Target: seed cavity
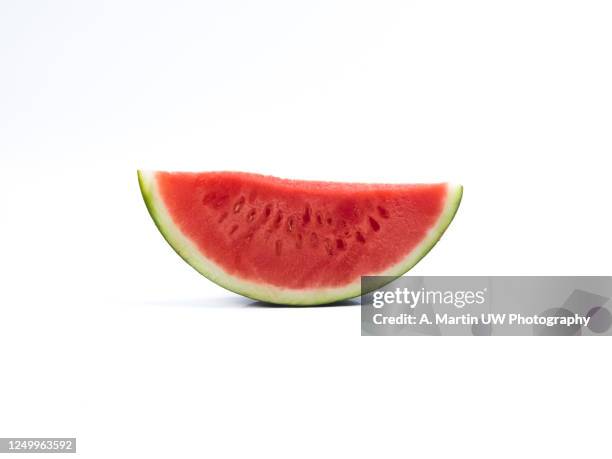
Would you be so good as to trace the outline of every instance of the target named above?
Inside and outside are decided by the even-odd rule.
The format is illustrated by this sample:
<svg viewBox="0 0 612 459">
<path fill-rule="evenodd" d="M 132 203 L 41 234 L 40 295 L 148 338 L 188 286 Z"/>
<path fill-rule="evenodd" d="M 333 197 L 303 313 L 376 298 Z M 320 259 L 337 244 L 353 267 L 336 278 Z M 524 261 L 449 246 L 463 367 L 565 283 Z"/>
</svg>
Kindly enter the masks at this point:
<svg viewBox="0 0 612 459">
<path fill-rule="evenodd" d="M 340 230 L 342 234 L 345 238 L 349 238 L 351 235 L 351 230 L 348 225 L 346 221 L 342 220 L 340 226 Z"/>
<path fill-rule="evenodd" d="M 254 209 L 252 209 L 248 212 L 247 217 L 247 221 L 249 222 L 253 222 L 255 218 L 256 214 L 256 210 Z"/>
<path fill-rule="evenodd" d="M 331 240 L 329 238 L 325 238 L 324 243 L 324 245 L 325 249 L 328 254 L 328 255 L 332 255 L 333 253 Z"/>
<path fill-rule="evenodd" d="M 228 214 L 229 213 L 225 212 L 221 214 L 218 220 L 218 223 L 222 223 L 228 216 Z"/>
<path fill-rule="evenodd" d="M 371 217 L 368 217 L 369 223 L 372 229 L 376 232 L 380 230 L 380 225 L 378 222 L 378 221 Z"/>
<path fill-rule="evenodd" d="M 310 206 L 306 205 L 305 210 L 303 216 L 303 223 L 304 225 L 308 225 L 311 219 L 311 211 Z"/>
<path fill-rule="evenodd" d="M 283 219 L 283 215 L 282 211 L 279 210 L 275 218 L 274 225 L 277 229 L 280 226 Z"/>
<path fill-rule="evenodd" d="M 339 238 L 336 241 L 336 246 L 338 250 L 345 250 L 346 248 L 346 244 L 344 240 Z"/>
<path fill-rule="evenodd" d="M 313 232 L 310 236 L 310 242 L 312 246 L 312 247 L 316 247 L 318 244 L 318 238 L 317 234 Z"/>
<path fill-rule="evenodd" d="M 361 243 L 365 243 L 366 241 L 363 235 L 360 231 L 357 231 L 355 235 L 356 240 Z"/>
<path fill-rule="evenodd" d="M 244 197 L 240 197 L 239 199 L 234 205 L 233 209 L 234 213 L 239 213 L 243 205 L 244 205 L 245 199 Z"/>
<path fill-rule="evenodd" d="M 282 241 L 280 240 L 276 240 L 275 245 L 275 252 L 277 256 L 280 256 L 282 252 Z"/>
<path fill-rule="evenodd" d="M 236 224 L 234 224 L 231 228 L 229 234 L 232 235 L 236 232 L 239 226 Z"/>
<path fill-rule="evenodd" d="M 266 205 L 264 212 L 264 218 L 267 219 L 271 215 L 272 211 L 272 207 L 269 203 L 268 205 Z"/>
<path fill-rule="evenodd" d="M 292 232 L 293 231 L 294 225 L 293 217 L 289 217 L 287 220 L 287 228 L 288 232 Z"/>
<path fill-rule="evenodd" d="M 225 205 L 229 197 L 229 196 L 225 194 L 217 198 L 216 203 L 215 201 L 214 206 L 218 208 Z"/>
<path fill-rule="evenodd" d="M 228 195 L 223 193 L 219 195 L 215 192 L 209 192 L 203 197 L 202 202 L 203 205 L 218 208 L 225 204 L 228 198 Z"/>
<path fill-rule="evenodd" d="M 333 222 L 332 218 L 328 216 L 326 220 L 327 224 L 331 226 Z"/>
<path fill-rule="evenodd" d="M 216 198 L 216 194 L 215 192 L 212 192 L 208 193 L 203 197 L 202 202 L 203 205 L 211 205 L 214 201 Z"/>
<path fill-rule="evenodd" d="M 303 244 L 303 238 L 302 234 L 298 234 L 297 237 L 296 244 L 295 244 L 297 249 L 301 249 Z"/>
<path fill-rule="evenodd" d="M 377 209 L 379 214 L 382 218 L 387 219 L 389 218 L 389 213 L 387 209 L 381 206 L 377 206 Z"/>
<path fill-rule="evenodd" d="M 323 220 L 322 216 L 320 212 L 317 212 L 316 216 L 317 222 L 320 226 L 321 225 L 323 224 Z"/>
</svg>

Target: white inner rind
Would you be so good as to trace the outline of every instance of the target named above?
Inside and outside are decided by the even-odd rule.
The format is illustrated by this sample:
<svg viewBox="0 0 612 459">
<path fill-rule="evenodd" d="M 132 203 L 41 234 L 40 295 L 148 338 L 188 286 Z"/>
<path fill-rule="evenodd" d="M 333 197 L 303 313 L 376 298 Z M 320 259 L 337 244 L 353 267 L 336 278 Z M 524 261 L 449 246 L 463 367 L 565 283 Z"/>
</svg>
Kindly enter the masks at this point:
<svg viewBox="0 0 612 459">
<path fill-rule="evenodd" d="M 313 305 L 330 303 L 359 296 L 361 292 L 361 278 L 345 286 L 310 289 L 293 289 L 252 282 L 230 274 L 211 260 L 205 257 L 194 243 L 182 233 L 172 220 L 160 196 L 153 171 L 138 171 L 139 182 L 143 197 L 150 214 L 159 230 L 170 245 L 185 261 L 200 273 L 217 284 L 229 290 L 254 299 L 278 304 L 299 305 Z M 436 224 L 432 226 L 422 241 L 403 259 L 383 272 L 375 273 L 364 273 L 364 275 L 398 277 L 412 268 L 435 245 L 451 222 L 460 203 L 463 189 L 461 185 L 447 184 L 448 190 L 444 208 Z"/>
</svg>

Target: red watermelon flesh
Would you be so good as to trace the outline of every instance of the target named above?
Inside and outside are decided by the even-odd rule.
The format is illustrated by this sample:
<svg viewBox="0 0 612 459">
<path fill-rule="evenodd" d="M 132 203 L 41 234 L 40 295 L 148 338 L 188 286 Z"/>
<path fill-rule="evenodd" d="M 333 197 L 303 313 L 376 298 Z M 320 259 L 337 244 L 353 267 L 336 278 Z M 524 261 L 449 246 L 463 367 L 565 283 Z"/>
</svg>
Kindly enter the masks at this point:
<svg viewBox="0 0 612 459">
<path fill-rule="evenodd" d="M 352 297 L 360 293 L 355 288 L 363 275 L 399 275 L 419 260 L 438 239 L 454 215 L 461 196 L 461 187 L 444 184 L 393 185 L 340 183 L 288 180 L 253 174 L 230 172 L 187 173 L 179 172 L 139 173 L 145 200 L 159 228 L 180 255 L 201 272 L 226 287 L 258 299 L 309 304 L 329 299 L 336 300 L 350 292 Z"/>
</svg>

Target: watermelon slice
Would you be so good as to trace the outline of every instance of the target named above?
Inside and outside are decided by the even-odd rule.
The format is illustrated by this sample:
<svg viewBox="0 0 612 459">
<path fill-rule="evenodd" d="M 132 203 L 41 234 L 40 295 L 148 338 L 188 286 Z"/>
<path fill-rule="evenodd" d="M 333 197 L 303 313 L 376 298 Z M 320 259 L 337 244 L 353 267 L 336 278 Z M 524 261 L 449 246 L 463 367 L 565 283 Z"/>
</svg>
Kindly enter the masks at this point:
<svg viewBox="0 0 612 459">
<path fill-rule="evenodd" d="M 222 287 L 251 298 L 277 304 L 310 305 L 329 303 L 360 295 L 360 277 L 366 275 L 399 276 L 409 270 L 435 245 L 454 217 L 462 196 L 462 186 L 446 184 L 390 185 L 295 181 L 247 173 L 229 172 L 189 173 L 138 171 L 141 191 L 150 214 L 165 239 L 184 260 L 199 272 Z"/>
</svg>

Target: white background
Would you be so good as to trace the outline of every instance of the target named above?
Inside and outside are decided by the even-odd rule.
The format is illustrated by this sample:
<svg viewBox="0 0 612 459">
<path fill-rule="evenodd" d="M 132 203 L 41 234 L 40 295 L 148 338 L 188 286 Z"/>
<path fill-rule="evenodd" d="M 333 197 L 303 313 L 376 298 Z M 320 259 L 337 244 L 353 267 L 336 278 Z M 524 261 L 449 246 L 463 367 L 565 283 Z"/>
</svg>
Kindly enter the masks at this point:
<svg viewBox="0 0 612 459">
<path fill-rule="evenodd" d="M 602 457 L 609 453 L 610 339 L 361 338 L 358 307 L 290 309 L 258 307 L 208 282 L 180 260 L 157 233 L 139 196 L 135 169 L 245 170 L 296 178 L 385 182 L 457 181 L 466 187 L 462 207 L 444 238 L 412 272 L 418 274 L 610 275 L 610 155 L 612 148 L 612 5 L 606 1 L 318 1 L 90 2 L 2 0 L 0 10 L 0 436 L 76 436 L 81 457 L 337 458 L 342 457 Z"/>
</svg>

